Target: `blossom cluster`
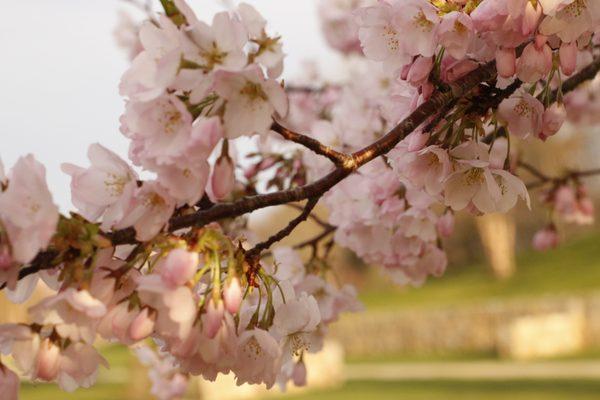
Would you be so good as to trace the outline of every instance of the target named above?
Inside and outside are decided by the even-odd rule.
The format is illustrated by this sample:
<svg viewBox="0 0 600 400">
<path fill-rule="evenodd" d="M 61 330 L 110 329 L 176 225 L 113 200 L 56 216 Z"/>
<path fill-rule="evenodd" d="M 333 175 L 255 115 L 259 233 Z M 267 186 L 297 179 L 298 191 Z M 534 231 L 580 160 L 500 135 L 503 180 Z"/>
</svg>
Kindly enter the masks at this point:
<svg viewBox="0 0 600 400">
<path fill-rule="evenodd" d="M 333 234 L 336 243 L 352 250 L 367 263 L 382 266 L 398 284 L 422 285 L 429 276 L 442 276 L 448 263 L 443 240 L 453 233 L 455 213 L 462 211 L 475 215 L 510 212 L 520 200 L 529 207 L 529 192 L 517 172 L 520 163 L 513 146 L 555 136 L 567 118 L 581 122 L 595 122 L 598 79 L 580 90 L 563 94 L 563 80 L 589 66 L 597 54 L 600 3 L 590 0 L 360 0 L 322 1 L 319 9 L 325 36 L 332 47 L 354 58 L 348 81 L 321 87 L 287 87 L 280 81 L 284 57 L 280 37 L 268 33 L 265 19 L 247 3 L 215 15 L 210 24 L 199 19 L 184 0 L 164 0 L 165 13 L 150 16 L 141 26 L 122 18 L 117 34 L 118 42 L 127 49 L 132 64 L 123 76 L 119 89 L 126 101 L 120 132 L 130 141 L 128 161 L 98 143 L 88 147 L 89 167 L 63 163 L 62 170 L 71 177 L 72 202 L 79 213 L 61 217 L 46 183 L 44 167 L 31 155 L 20 158 L 8 172 L 0 162 L 0 283 L 14 302 L 26 300 L 40 278 L 54 293 L 29 309 L 31 323 L 0 325 L 0 350 L 28 380 L 57 382 L 65 391 L 92 385 L 106 362 L 94 346 L 99 339 L 133 347 L 141 361 L 150 367 L 154 396 L 167 400 L 183 396 L 191 375 L 213 380 L 220 374 L 233 373 L 238 384 L 307 384 L 306 354 L 320 351 L 329 326 L 344 312 L 360 310 L 353 287 L 329 284 L 330 268 L 317 241 L 309 241 L 314 255 L 307 263 L 293 247 L 275 246 L 268 255 L 260 252 L 274 243 L 255 240 L 245 217 L 225 219 L 260 207 L 243 207 L 260 199 L 293 198 L 315 180 L 329 213 L 327 222 L 314 218 L 325 229 L 320 238 Z M 546 180 L 542 199 L 556 218 L 533 238 L 535 248 L 546 249 L 558 245 L 557 220 L 586 224 L 593 220 L 593 204 L 576 172 L 564 179 Z M 420 124 L 400 123 L 429 103 L 453 97 L 454 92 L 463 94 Z M 0 392 L 11 400 L 17 397 L 18 378 L 0 361 Z M 215 222 L 172 223 L 213 209 L 236 211 Z M 284 125 L 299 132 L 309 149 L 282 139 L 271 132 Z M 412 128 L 365 166 L 355 154 L 372 154 L 407 126 Z M 465 89 L 463 79 L 482 68 L 496 71 L 478 84 Z M 257 148 L 243 166 L 239 137 L 253 137 Z M 314 192 L 299 199 L 310 199 L 302 216 L 306 218 L 318 200 Z M 325 188 L 328 176 L 346 178 Z"/>
</svg>

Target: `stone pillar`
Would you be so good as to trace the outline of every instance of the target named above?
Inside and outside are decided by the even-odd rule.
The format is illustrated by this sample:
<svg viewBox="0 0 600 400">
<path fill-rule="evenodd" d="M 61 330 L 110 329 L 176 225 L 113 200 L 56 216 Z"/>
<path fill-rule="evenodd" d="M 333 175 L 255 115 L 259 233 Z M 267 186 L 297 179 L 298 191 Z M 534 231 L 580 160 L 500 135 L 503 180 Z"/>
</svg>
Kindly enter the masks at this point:
<svg viewBox="0 0 600 400">
<path fill-rule="evenodd" d="M 513 275 L 516 269 L 515 245 L 516 227 L 512 215 L 506 214 L 489 214 L 477 218 L 477 226 L 487 258 L 495 276 L 500 279 L 508 279 Z"/>
</svg>

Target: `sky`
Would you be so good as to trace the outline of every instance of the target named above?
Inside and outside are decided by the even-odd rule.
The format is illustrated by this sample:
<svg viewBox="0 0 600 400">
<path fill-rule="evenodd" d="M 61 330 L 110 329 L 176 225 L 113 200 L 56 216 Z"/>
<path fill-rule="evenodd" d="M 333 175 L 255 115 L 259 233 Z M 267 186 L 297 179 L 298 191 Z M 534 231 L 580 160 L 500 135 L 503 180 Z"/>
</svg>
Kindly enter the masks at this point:
<svg viewBox="0 0 600 400">
<path fill-rule="evenodd" d="M 46 166 L 48 183 L 57 204 L 65 211 L 70 209 L 69 177 L 61 172 L 60 164 L 66 161 L 87 167 L 86 150 L 91 143 L 99 142 L 124 157 L 127 153 L 127 141 L 119 132 L 119 117 L 124 108 L 124 103 L 118 92 L 118 83 L 128 64 L 125 54 L 116 46 L 112 33 L 116 24 L 119 9 L 132 10 L 121 0 L 29 0 L 5 2 L 0 16 L 0 157 L 7 169 L 22 155 L 31 153 Z M 314 0 L 246 0 L 265 16 L 272 31 L 282 35 L 286 57 L 286 79 L 302 74 L 303 60 L 316 60 L 330 76 L 335 73 L 338 60 L 326 46 L 320 33 Z M 188 0 L 201 19 L 209 21 L 214 13 L 222 9 L 222 3 L 216 0 Z"/>
</svg>

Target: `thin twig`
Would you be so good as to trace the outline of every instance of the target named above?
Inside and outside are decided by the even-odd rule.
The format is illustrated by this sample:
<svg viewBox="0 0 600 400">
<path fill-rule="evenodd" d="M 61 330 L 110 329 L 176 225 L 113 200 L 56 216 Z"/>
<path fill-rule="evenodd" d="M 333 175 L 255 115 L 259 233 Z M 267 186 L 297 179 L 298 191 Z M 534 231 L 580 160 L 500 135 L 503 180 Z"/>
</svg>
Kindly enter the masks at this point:
<svg viewBox="0 0 600 400">
<path fill-rule="evenodd" d="M 308 219 L 309 216 L 321 197 L 315 197 L 309 199 L 300 215 L 294 219 L 284 228 L 265 241 L 258 244 L 246 253 L 246 258 L 251 259 L 259 257 L 261 252 L 270 248 L 274 244 L 280 241 L 291 234 L 297 226 Z"/>
<path fill-rule="evenodd" d="M 299 144 L 307 148 L 317 154 L 329 158 L 336 166 L 342 166 L 348 157 L 346 154 L 341 153 L 311 137 L 295 132 L 283 126 L 278 121 L 274 121 L 271 127 L 271 129 L 279 134 L 285 139 Z"/>
<path fill-rule="evenodd" d="M 327 228 L 332 227 L 332 225 L 328 223 L 313 213 L 309 214 L 309 218 L 322 227 Z M 299 211 L 303 211 L 305 207 L 295 203 L 290 203 L 285 205 Z"/>
</svg>

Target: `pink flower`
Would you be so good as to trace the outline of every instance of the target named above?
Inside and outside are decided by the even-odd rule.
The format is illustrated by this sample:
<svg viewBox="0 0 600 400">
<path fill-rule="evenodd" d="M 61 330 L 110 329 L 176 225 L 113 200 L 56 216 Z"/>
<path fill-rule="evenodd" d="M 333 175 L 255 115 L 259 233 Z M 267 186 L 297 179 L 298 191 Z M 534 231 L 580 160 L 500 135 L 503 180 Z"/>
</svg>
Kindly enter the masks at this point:
<svg viewBox="0 0 600 400">
<path fill-rule="evenodd" d="M 123 134 L 133 140 L 131 152 L 139 163 L 145 166 L 145 161 L 150 160 L 159 165 L 173 163 L 182 157 L 192 142 L 193 118 L 183 103 L 175 96 L 166 94 L 148 102 L 128 102 L 126 111 L 121 120 L 122 122 L 121 130 Z M 210 153 L 210 149 L 206 149 L 206 159 Z"/>
<path fill-rule="evenodd" d="M 160 261 L 157 267 L 163 282 L 169 287 L 173 289 L 184 285 L 193 278 L 197 270 L 200 261 L 198 253 L 189 251 L 182 249 L 175 249 L 170 251 L 166 257 Z"/>
<path fill-rule="evenodd" d="M 155 329 L 156 332 L 166 337 L 181 339 L 185 338 L 189 333 L 192 327 L 196 317 L 197 311 L 196 303 L 192 291 L 186 286 L 179 286 L 175 288 L 171 288 L 166 285 L 160 276 L 154 275 L 139 277 L 139 285 L 137 291 L 143 305 L 146 305 L 156 310 L 157 314 Z"/>
<path fill-rule="evenodd" d="M 517 77 L 524 82 L 533 83 L 545 77 L 550 73 L 552 66 L 552 49 L 545 43 L 538 45 L 536 41 L 527 45 L 517 63 Z"/>
<path fill-rule="evenodd" d="M 95 338 L 96 328 L 98 322 L 107 312 L 106 306 L 100 301 L 92 296 L 87 290 L 78 290 L 73 288 L 69 288 L 54 296 L 48 297 L 30 309 L 30 312 L 35 322 L 42 324 L 53 324 L 58 333 L 63 337 L 68 338 L 74 341 L 84 341 L 88 343 L 93 343 Z"/>
<path fill-rule="evenodd" d="M 55 232 L 59 216 L 57 206 L 53 203 L 52 196 L 46 184 L 45 169 L 43 165 L 36 161 L 32 155 L 28 155 L 19 159 L 8 174 L 9 181 L 7 190 L 0 192 L 0 221 L 6 230 L 12 248 L 12 259 L 21 263 L 27 263 L 34 259 L 38 252 L 46 248 Z"/>
<path fill-rule="evenodd" d="M 108 369 L 108 362 L 99 354 L 95 348 L 90 345 L 82 343 L 73 343 L 66 348 L 62 353 L 58 382 L 61 389 L 71 393 L 79 387 L 88 388 L 94 385 L 96 381 L 100 364 Z"/>
<path fill-rule="evenodd" d="M 283 117 L 287 114 L 288 106 L 288 100 L 284 90 L 277 81 L 265 78 L 262 71 L 256 67 L 252 67 L 238 73 L 226 71 L 219 71 L 216 76 L 215 89 L 220 96 L 227 101 L 225 107 L 224 119 L 225 137 L 230 138 L 236 138 L 243 135 L 266 134 L 270 129 L 274 112 Z"/>
<path fill-rule="evenodd" d="M 438 220 L 436 225 L 438 234 L 442 237 L 448 238 L 453 234 L 454 230 L 455 221 L 454 214 L 448 211 L 441 216 Z"/>
<path fill-rule="evenodd" d="M 541 102 L 526 92 L 512 96 L 501 103 L 498 109 L 498 118 L 506 124 L 510 133 L 519 137 L 525 138 L 531 135 L 536 135 L 541 132 L 543 125 L 543 118 L 544 108 Z"/>
<path fill-rule="evenodd" d="M 427 193 L 433 196 L 438 195 L 442 190 L 444 181 L 451 171 L 451 166 L 449 156 L 447 151 L 437 146 L 430 146 L 425 148 L 418 152 L 408 152 L 400 145 L 389 153 L 389 157 L 393 169 L 398 175 L 407 179 L 418 188 L 424 188 Z"/>
<path fill-rule="evenodd" d="M 135 318 L 129 327 L 128 332 L 130 338 L 134 341 L 139 341 L 144 339 L 149 336 L 153 333 L 156 319 L 156 313 L 145 306 L 141 311 Z"/>
<path fill-rule="evenodd" d="M 120 86 L 120 93 L 135 101 L 149 101 L 161 95 L 175 80 L 178 73 L 182 55 L 182 46 L 186 38 L 166 15 L 159 17 L 158 24 L 154 21 L 148 21 L 142 25 L 139 35 L 144 50 L 135 57 L 129 70 L 123 75 Z"/>
<path fill-rule="evenodd" d="M 560 130 L 566 119 L 567 115 L 566 110 L 564 105 L 560 103 L 554 103 L 544 111 L 543 118 L 543 123 L 542 130 L 539 135 L 540 139 L 545 140 L 549 137 L 554 135 Z"/>
<path fill-rule="evenodd" d="M 326 0 L 320 1 L 318 10 L 321 23 L 321 27 L 326 41 L 333 49 L 346 53 L 350 53 L 361 52 L 360 41 L 358 37 L 358 27 L 353 12 L 359 5 L 364 5 L 365 1 L 360 1 L 348 0 L 333 2 Z"/>
<path fill-rule="evenodd" d="M 135 227 L 136 233 L 136 239 L 142 241 L 148 241 L 155 237 L 167 224 L 175 209 L 176 202 L 168 193 L 166 189 L 157 182 L 144 182 L 142 186 L 136 189 L 131 206 L 126 215 L 116 227 L 120 229 L 131 226 Z"/>
<path fill-rule="evenodd" d="M 113 32 L 113 35 L 119 47 L 126 51 L 129 59 L 133 60 L 139 53 L 143 51 L 143 46 L 139 39 L 139 32 L 140 28 L 139 24 L 134 21 L 129 14 L 121 10 L 118 15 L 118 23 Z"/>
<path fill-rule="evenodd" d="M 71 193 L 73 203 L 84 217 L 92 222 L 102 218 L 102 228 L 108 230 L 124 218 L 128 210 L 136 188 L 137 175 L 126 162 L 117 155 L 99 144 L 92 144 L 87 151 L 91 164 L 90 168 L 86 169 L 70 164 L 63 164 L 61 169 L 71 177 Z"/>
<path fill-rule="evenodd" d="M 470 15 L 474 23 L 476 30 L 480 32 L 496 31 L 501 29 L 508 17 L 507 0 L 483 0 Z"/>
<path fill-rule="evenodd" d="M 450 175 L 445 183 L 444 192 L 445 204 L 456 211 L 461 210 L 472 204 L 480 213 L 506 212 L 514 207 L 519 196 L 526 201 L 528 206 L 530 201 L 526 187 L 520 179 L 499 167 L 504 165 L 506 154 L 497 154 L 495 158 L 488 158 L 485 149 L 474 143 L 467 143 L 454 149 L 451 153 L 457 160 L 457 171 Z M 495 155 L 494 150 L 491 155 Z"/>
<path fill-rule="evenodd" d="M 210 299 L 207 305 L 205 314 L 202 315 L 202 323 L 203 333 L 207 338 L 212 339 L 216 336 L 220 328 L 223 321 L 224 315 L 224 304 L 220 300 L 216 302 L 212 299 Z"/>
<path fill-rule="evenodd" d="M 0 392 L 5 400 L 18 400 L 19 396 L 19 391 L 20 381 L 17 375 L 11 370 L 5 366 L 0 363 Z"/>
<path fill-rule="evenodd" d="M 271 388 L 275 383 L 279 370 L 281 353 L 277 342 L 267 331 L 256 328 L 254 329 L 245 331 L 240 334 L 238 345 L 238 359 L 236 364 L 233 368 L 236 378 L 236 382 L 239 386 L 244 383 L 255 384 L 265 383 L 267 388 Z"/>
<path fill-rule="evenodd" d="M 273 322 L 273 327 L 277 335 L 281 336 L 282 356 L 282 362 L 287 363 L 295 356 L 302 354 L 302 352 L 316 351 L 318 342 L 320 342 L 318 333 L 315 332 L 319 323 L 321 322 L 321 316 L 317 302 L 313 296 L 310 296 L 303 292 L 298 298 L 286 298 L 284 303 L 275 309 L 275 316 Z"/>
<path fill-rule="evenodd" d="M 444 46 L 449 55 L 458 60 L 463 59 L 471 45 L 475 35 L 473 23 L 469 15 L 462 12 L 453 11 L 443 16 L 437 32 L 438 39 L 441 45 Z"/>
<path fill-rule="evenodd" d="M 232 71 L 240 70 L 247 64 L 247 58 L 243 49 L 248 40 L 248 35 L 241 19 L 235 17 L 229 12 L 220 12 L 214 15 L 211 26 L 199 20 L 192 13 L 190 7 L 186 6 L 189 25 L 187 29 L 187 36 L 190 40 L 185 49 L 185 58 L 201 66 L 203 72 L 210 72 L 215 70 L 224 69 Z"/>
<path fill-rule="evenodd" d="M 299 253 L 290 247 L 286 246 L 278 246 L 273 249 L 273 253 L 276 271 L 274 275 L 279 281 L 289 281 L 293 284 L 299 283 L 304 277 L 306 273 L 306 268 Z"/>
<path fill-rule="evenodd" d="M 555 248 L 559 245 L 560 241 L 559 235 L 554 226 L 550 226 L 539 231 L 535 234 L 533 239 L 532 244 L 535 250 L 540 251 L 546 251 Z"/>
<path fill-rule="evenodd" d="M 549 6 L 544 7 L 544 12 L 548 14 L 542 22 L 539 28 L 541 34 L 548 36 L 556 35 L 564 42 L 570 43 L 575 41 L 587 31 L 593 31 L 595 24 L 597 24 L 600 17 L 600 5 L 597 1 L 589 0 L 563 0 L 559 1 L 548 0 L 543 3 L 555 2 Z"/>
<path fill-rule="evenodd" d="M 364 52 L 367 58 L 377 61 L 382 61 L 386 70 L 393 71 L 398 69 L 403 65 L 408 64 L 413 56 L 421 55 L 425 57 L 430 57 L 434 55 L 436 44 L 435 38 L 436 28 L 440 20 L 437 14 L 437 9 L 426 0 L 395 1 L 380 1 L 376 6 L 360 8 L 356 12 L 359 28 L 359 35 Z"/>
</svg>

